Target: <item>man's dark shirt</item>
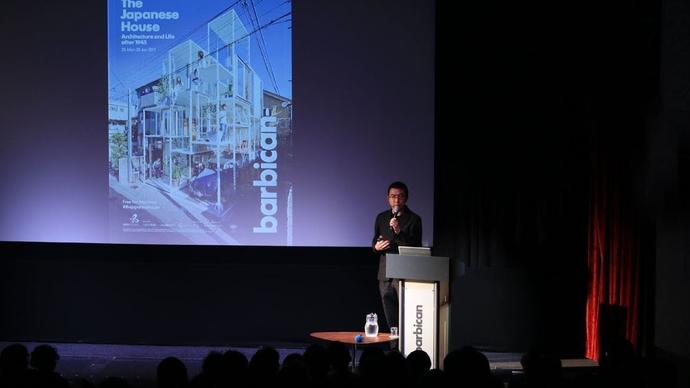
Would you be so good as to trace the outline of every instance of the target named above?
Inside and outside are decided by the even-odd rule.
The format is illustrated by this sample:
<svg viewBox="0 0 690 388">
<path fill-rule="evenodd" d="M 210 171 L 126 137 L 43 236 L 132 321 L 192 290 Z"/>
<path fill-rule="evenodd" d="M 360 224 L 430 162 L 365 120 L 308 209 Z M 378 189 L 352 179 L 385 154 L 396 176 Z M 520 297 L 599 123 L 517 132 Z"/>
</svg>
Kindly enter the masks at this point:
<svg viewBox="0 0 690 388">
<path fill-rule="evenodd" d="M 378 278 L 385 279 L 385 253 L 398 253 L 398 246 L 421 246 L 422 241 L 422 221 L 420 217 L 406 206 L 401 214 L 398 218 L 398 222 L 400 227 L 400 232 L 397 236 L 388 224 L 393 217 L 393 212 L 389 210 L 379 213 L 376 218 L 375 225 L 375 232 L 372 241 L 372 247 L 375 245 L 380 235 L 384 239 L 392 242 L 386 251 L 378 252 L 381 255 L 380 260 Z"/>
</svg>

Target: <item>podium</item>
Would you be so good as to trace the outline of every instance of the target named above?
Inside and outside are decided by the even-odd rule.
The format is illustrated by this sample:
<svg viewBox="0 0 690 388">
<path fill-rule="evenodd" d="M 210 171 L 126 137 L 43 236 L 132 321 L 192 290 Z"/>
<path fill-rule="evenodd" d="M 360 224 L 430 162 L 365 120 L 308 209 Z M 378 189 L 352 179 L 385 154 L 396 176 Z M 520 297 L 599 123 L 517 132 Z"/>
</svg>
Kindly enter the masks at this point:
<svg viewBox="0 0 690 388">
<path fill-rule="evenodd" d="M 399 279 L 399 331 L 400 335 L 398 346 L 401 352 L 406 356 L 414 350 L 420 349 L 426 352 L 430 357 L 432 364 L 431 368 L 438 368 L 440 362 L 448 352 L 448 328 L 449 310 L 448 295 L 449 267 L 449 258 L 414 254 L 386 254 L 386 278 Z"/>
</svg>

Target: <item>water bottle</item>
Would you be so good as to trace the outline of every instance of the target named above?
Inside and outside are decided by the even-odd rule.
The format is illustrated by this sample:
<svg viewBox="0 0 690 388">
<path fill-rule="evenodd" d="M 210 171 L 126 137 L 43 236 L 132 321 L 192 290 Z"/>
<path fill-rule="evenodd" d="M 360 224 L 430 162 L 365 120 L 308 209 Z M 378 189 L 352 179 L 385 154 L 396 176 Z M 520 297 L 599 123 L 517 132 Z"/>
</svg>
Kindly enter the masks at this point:
<svg viewBox="0 0 690 388">
<path fill-rule="evenodd" d="M 368 337 L 376 337 L 378 334 L 379 329 L 377 317 L 377 314 L 373 313 L 371 313 L 366 316 L 365 330 L 365 336 Z"/>
</svg>

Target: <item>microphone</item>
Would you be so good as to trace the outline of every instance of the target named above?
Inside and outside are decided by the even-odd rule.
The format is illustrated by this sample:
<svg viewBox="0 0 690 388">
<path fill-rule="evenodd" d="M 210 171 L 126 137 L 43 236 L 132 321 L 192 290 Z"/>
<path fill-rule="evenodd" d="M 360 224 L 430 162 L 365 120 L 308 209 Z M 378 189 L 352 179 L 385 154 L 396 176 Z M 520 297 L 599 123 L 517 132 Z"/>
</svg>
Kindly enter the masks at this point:
<svg viewBox="0 0 690 388">
<path fill-rule="evenodd" d="M 400 211 L 399 206 L 394 206 L 392 209 L 393 217 L 391 218 L 396 218 L 400 215 Z M 392 230 L 394 230 L 392 226 L 389 225 L 389 228 Z"/>
</svg>

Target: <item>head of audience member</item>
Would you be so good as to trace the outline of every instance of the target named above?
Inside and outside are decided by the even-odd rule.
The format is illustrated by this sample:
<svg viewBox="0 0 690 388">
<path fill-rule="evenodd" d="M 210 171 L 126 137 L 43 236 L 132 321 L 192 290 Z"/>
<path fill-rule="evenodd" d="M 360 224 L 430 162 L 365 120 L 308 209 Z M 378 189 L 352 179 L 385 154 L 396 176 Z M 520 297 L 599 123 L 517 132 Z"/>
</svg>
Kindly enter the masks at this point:
<svg viewBox="0 0 690 388">
<path fill-rule="evenodd" d="M 57 351 L 57 349 L 49 345 L 46 344 L 37 346 L 32 352 L 30 364 L 37 370 L 43 372 L 54 372 L 57 366 L 58 361 L 60 357 Z"/>
<path fill-rule="evenodd" d="M 349 371 L 349 365 L 351 361 L 350 353 L 348 347 L 344 343 L 338 342 L 330 342 L 327 347 L 327 352 L 329 361 L 331 365 L 336 373 Z"/>
<path fill-rule="evenodd" d="M 249 362 L 246 356 L 242 353 L 238 351 L 234 350 L 229 350 L 224 353 L 223 357 L 225 358 L 229 376 L 233 381 L 242 380 L 242 381 L 246 378 Z"/>
<path fill-rule="evenodd" d="M 375 347 L 368 347 L 363 350 L 360 357 L 358 367 L 359 374 L 362 379 L 364 384 L 377 384 L 385 382 L 385 373 L 384 373 L 386 358 L 384 351 L 382 349 Z"/>
<path fill-rule="evenodd" d="M 533 349 L 522 356 L 521 361 L 526 380 L 530 387 L 557 387 L 561 385 L 562 381 L 562 364 L 560 358 L 539 349 Z"/>
<path fill-rule="evenodd" d="M 413 382 L 418 382 L 426 372 L 430 370 L 431 366 L 431 359 L 425 351 L 419 349 L 415 350 L 408 355 L 406 359 L 406 369 L 408 374 L 408 378 Z"/>
<path fill-rule="evenodd" d="M 307 369 L 303 355 L 298 353 L 292 353 L 285 357 L 281 368 L 278 375 L 279 375 L 280 384 L 287 387 L 296 387 L 305 386 L 308 380 Z"/>
<path fill-rule="evenodd" d="M 167 357 L 158 364 L 157 371 L 157 384 L 159 388 L 180 388 L 188 386 L 188 377 L 187 368 L 181 360 L 175 357 Z"/>
<path fill-rule="evenodd" d="M 391 385 L 396 386 L 402 386 L 406 384 L 406 360 L 404 355 L 397 349 L 393 349 L 386 352 L 384 364 L 384 372 L 389 378 Z"/>
<path fill-rule="evenodd" d="M 456 384 L 460 387 L 482 387 L 489 386 L 492 377 L 489 363 L 486 356 L 475 348 L 470 346 L 465 346 L 460 349 L 452 351 L 446 355 L 443 362 L 444 368 L 443 368 L 449 383 Z"/>
<path fill-rule="evenodd" d="M 314 381 L 320 382 L 325 380 L 330 368 L 330 363 L 327 350 L 320 344 L 312 344 L 307 347 L 304 353 L 304 358 L 310 379 Z"/>
<path fill-rule="evenodd" d="M 262 381 L 271 381 L 276 378 L 280 367 L 280 359 L 279 354 L 275 348 L 268 346 L 264 346 L 258 350 L 250 359 L 248 369 L 249 367 L 250 378 L 255 381 L 257 380 Z"/>
<path fill-rule="evenodd" d="M 22 373 L 28 369 L 29 361 L 29 353 L 27 348 L 21 344 L 11 344 L 4 348 L 0 354 L 0 376 L 11 376 Z"/>
</svg>

